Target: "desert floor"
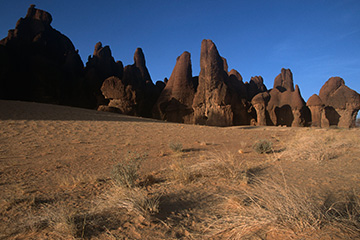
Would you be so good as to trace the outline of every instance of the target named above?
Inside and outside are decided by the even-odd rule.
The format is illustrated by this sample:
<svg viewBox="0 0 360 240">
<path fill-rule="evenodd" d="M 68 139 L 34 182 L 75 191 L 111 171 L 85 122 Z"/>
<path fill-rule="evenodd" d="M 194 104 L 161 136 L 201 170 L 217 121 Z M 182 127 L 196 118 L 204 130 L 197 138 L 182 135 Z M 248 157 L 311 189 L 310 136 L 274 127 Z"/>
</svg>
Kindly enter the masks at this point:
<svg viewBox="0 0 360 240">
<path fill-rule="evenodd" d="M 335 129 L 236 126 L 224 128 L 179 124 L 83 109 L 43 104 L 0 100 L 0 239 L 351 239 L 360 238 L 360 129 Z M 127 187 L 117 181 L 116 166 L 136 170 L 134 184 Z M 254 146 L 260 139 L 272 144 L 271 151 L 259 155 Z"/>
</svg>

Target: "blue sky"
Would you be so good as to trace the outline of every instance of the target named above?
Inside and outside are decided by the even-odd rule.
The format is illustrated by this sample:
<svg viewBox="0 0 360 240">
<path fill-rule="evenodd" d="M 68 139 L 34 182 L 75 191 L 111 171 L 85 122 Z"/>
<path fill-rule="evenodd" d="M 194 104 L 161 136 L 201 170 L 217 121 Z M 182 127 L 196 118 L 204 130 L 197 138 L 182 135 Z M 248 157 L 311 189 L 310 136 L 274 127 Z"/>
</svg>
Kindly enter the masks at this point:
<svg viewBox="0 0 360 240">
<path fill-rule="evenodd" d="M 115 60 L 120 60 L 126 65 L 133 63 L 133 55 L 137 47 L 141 47 L 145 54 L 147 65 L 153 81 L 162 80 L 170 75 L 176 62 L 176 58 L 184 51 L 188 51 L 192 54 L 193 75 L 199 75 L 200 49 L 202 39 L 213 39 L 221 55 L 227 59 L 229 68 L 238 70 L 246 81 L 257 75 L 263 76 L 267 87 L 272 88 L 274 79 L 283 67 L 292 69 L 295 84 L 299 84 L 305 102 L 313 93 L 318 93 L 322 85 L 332 76 L 339 76 L 344 78 L 346 85 L 360 93 L 360 0 L 286 0 L 278 1 L 274 0 L 220 1 L 209 0 L 205 1 L 191 0 L 161 0 L 77 1 L 32 0 L 0 1 L 0 38 L 6 37 L 8 29 L 14 28 L 18 19 L 25 16 L 29 5 L 33 2 L 40 9 L 50 12 L 53 17 L 52 26 L 70 38 L 79 51 L 85 65 L 88 56 L 92 53 L 95 45 L 99 40 L 105 45 L 109 45 Z"/>
</svg>

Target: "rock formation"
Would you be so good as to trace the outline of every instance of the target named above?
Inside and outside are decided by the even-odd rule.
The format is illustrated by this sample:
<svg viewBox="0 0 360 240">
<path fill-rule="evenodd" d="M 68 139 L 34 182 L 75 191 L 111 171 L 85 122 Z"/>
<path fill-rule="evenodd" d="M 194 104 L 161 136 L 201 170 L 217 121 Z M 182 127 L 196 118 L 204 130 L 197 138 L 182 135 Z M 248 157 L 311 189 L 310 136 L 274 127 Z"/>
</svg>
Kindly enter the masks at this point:
<svg viewBox="0 0 360 240">
<path fill-rule="evenodd" d="M 210 40 L 203 40 L 201 46 L 200 67 L 199 84 L 193 101 L 194 119 L 195 124 L 218 126 L 229 126 L 233 124 L 233 114 L 231 109 L 229 92 L 225 82 L 227 78 L 227 72 L 224 71 L 224 62 L 219 53 L 214 43 Z"/>
<path fill-rule="evenodd" d="M 217 126 L 227 126 L 245 124 L 250 122 L 246 109 L 247 107 L 242 100 L 241 92 L 242 82 L 238 73 L 232 72 L 229 78 L 227 71 L 227 64 L 219 54 L 215 44 L 210 40 L 203 40 L 201 46 L 200 67 L 199 84 L 193 101 L 194 117 L 195 124 L 199 124 Z"/>
<path fill-rule="evenodd" d="M 253 97 L 251 102 L 253 107 L 254 107 L 256 112 L 257 118 L 256 125 L 261 126 L 266 126 L 269 121 L 269 115 L 267 111 L 267 105 L 270 99 L 270 94 L 267 92 L 262 92 Z"/>
<path fill-rule="evenodd" d="M 329 123 L 325 116 L 324 107 L 324 105 L 322 101 L 318 95 L 317 94 L 313 94 L 308 100 L 306 104 L 308 107 L 311 113 L 311 126 L 314 127 L 328 127 L 329 125 Z"/>
<path fill-rule="evenodd" d="M 310 118 L 310 113 L 300 93 L 299 87 L 296 85 L 294 90 L 292 74 L 289 69 L 282 69 L 280 74 L 275 79 L 274 84 L 274 88 L 269 91 L 269 96 L 265 94 L 260 93 L 253 98 L 252 103 L 257 113 L 257 124 L 260 125 L 276 125 L 274 126 L 282 125 L 296 127 L 307 126 Z M 266 111 L 264 114 L 264 107 L 266 107 Z"/>
<path fill-rule="evenodd" d="M 134 65 L 129 65 L 124 68 L 122 76 L 112 76 L 108 78 L 102 83 L 101 90 L 104 97 L 109 100 L 108 106 L 104 105 L 99 106 L 98 110 L 107 111 L 118 112 L 129 115 L 145 117 L 151 117 L 152 115 L 151 111 L 161 92 L 161 84 L 154 85 L 151 79 L 145 64 L 145 58 L 142 51 L 139 47 L 135 52 L 134 57 Z"/>
<path fill-rule="evenodd" d="M 266 92 L 267 90 L 267 89 L 263 82 L 263 78 L 260 76 L 254 76 L 256 77 L 251 77 L 250 82 L 246 84 L 247 90 L 247 98 L 250 102 L 252 98 L 259 93 Z"/>
<path fill-rule="evenodd" d="M 333 125 L 344 128 L 355 127 L 356 117 L 357 113 L 360 108 L 360 95 L 355 91 L 346 86 L 344 80 L 339 77 L 332 77 L 324 84 L 320 90 L 319 94 L 320 100 L 324 103 L 325 107 L 325 115 L 329 122 L 329 126 Z"/>
<path fill-rule="evenodd" d="M 51 27 L 52 18 L 50 14 L 44 11 L 35 8 L 35 5 L 31 5 L 25 18 L 20 18 L 17 23 L 15 29 L 9 30 L 8 36 L 0 41 L 0 86 L 1 84 L 0 98 L 61 104 L 87 107 L 86 100 L 83 93 L 83 80 L 82 76 L 83 64 L 77 51 L 71 41 L 64 35 Z"/>
<path fill-rule="evenodd" d="M 273 89 L 277 89 L 281 92 L 283 92 L 287 90 L 290 91 L 294 91 L 294 86 L 292 72 L 291 73 L 290 69 L 286 69 L 282 68 L 281 71 L 281 73 L 275 78 L 274 83 Z"/>
<path fill-rule="evenodd" d="M 301 96 L 299 87 L 294 85 L 293 77 L 290 69 L 282 69 L 280 74 L 275 78 L 273 88 L 268 91 L 261 76 L 251 77 L 250 81 L 244 83 L 241 74 L 233 69 L 229 73 L 227 60 L 220 55 L 214 43 L 210 40 L 203 40 L 201 45 L 200 70 L 199 76 L 192 77 L 190 53 L 186 52 L 179 56 L 170 78 L 153 83 L 146 65 L 145 57 L 141 48 L 136 49 L 134 56 L 134 63 L 124 68 L 122 62 L 114 60 L 109 46 L 104 46 L 99 41 L 95 46 L 93 55 L 89 57 L 85 68 L 75 47 L 69 39 L 51 26 L 52 18 L 50 14 L 31 5 L 25 17 L 18 20 L 15 29 L 9 30 L 8 36 L 0 41 L 0 99 L 22 100 L 85 107 L 143 117 L 152 117 L 173 122 L 201 124 L 215 126 L 250 125 L 281 125 L 297 127 L 304 126 L 324 127 L 335 126 L 348 128 L 355 126 L 356 115 L 360 108 L 360 95 L 346 86 L 344 80 L 339 77 L 332 77 L 324 84 L 318 95 L 311 96 L 306 104 Z"/>
<path fill-rule="evenodd" d="M 100 90 L 101 87 L 105 79 L 112 76 L 115 76 L 122 79 L 123 71 L 123 65 L 121 61 L 116 62 L 112 56 L 111 51 L 109 46 L 103 47 L 101 42 L 98 42 L 95 46 L 93 56 L 89 56 L 86 65 L 84 72 L 85 72 L 86 86 L 87 92 L 91 101 L 91 105 L 95 108 L 100 105 L 105 105 L 109 102 L 105 100 L 105 99 Z"/>
<path fill-rule="evenodd" d="M 193 123 L 193 112 L 192 105 L 195 92 L 196 91 L 194 81 L 192 74 L 191 60 L 190 53 L 185 52 L 177 58 L 177 61 L 172 73 L 165 87 L 155 105 L 153 111 L 153 117 L 158 119 L 165 120 L 172 122 L 187 123 Z"/>
</svg>

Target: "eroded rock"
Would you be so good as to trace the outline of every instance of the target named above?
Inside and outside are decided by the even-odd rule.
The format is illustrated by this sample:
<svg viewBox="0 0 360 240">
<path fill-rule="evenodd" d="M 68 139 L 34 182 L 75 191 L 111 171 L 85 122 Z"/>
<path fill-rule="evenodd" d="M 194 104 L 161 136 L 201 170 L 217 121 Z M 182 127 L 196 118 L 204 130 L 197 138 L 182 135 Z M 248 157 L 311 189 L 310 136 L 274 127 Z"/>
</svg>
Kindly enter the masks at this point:
<svg viewBox="0 0 360 240">
<path fill-rule="evenodd" d="M 195 85 L 194 80 L 192 76 L 191 57 L 190 53 L 185 52 L 177 58 L 177 61 L 172 73 L 165 87 L 155 105 L 153 111 L 153 116 L 156 118 L 173 122 L 186 123 L 193 123 L 193 112 L 192 105 L 195 92 Z"/>
<path fill-rule="evenodd" d="M 344 128 L 355 127 L 356 117 L 357 113 L 360 108 L 360 95 L 355 91 L 346 86 L 344 80 L 339 77 L 332 77 L 324 84 L 320 90 L 319 94 L 320 100 L 324 103 L 325 107 L 325 115 L 329 122 L 329 126 L 333 125 Z"/>
</svg>

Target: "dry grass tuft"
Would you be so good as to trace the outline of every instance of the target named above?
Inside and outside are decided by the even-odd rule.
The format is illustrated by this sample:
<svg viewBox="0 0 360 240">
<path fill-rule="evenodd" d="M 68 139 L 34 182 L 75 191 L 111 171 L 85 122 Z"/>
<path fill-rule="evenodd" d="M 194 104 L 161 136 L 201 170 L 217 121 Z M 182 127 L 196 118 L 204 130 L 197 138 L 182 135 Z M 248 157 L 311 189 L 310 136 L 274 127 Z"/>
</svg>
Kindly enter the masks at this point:
<svg viewBox="0 0 360 240">
<path fill-rule="evenodd" d="M 92 183 L 96 181 L 96 178 L 94 174 L 84 172 L 80 172 L 75 175 L 69 174 L 60 175 L 59 179 L 58 180 L 58 186 L 59 186 L 63 189 L 73 189 L 80 185 Z"/>
<path fill-rule="evenodd" d="M 40 230 L 46 226 L 50 232 L 52 237 L 58 239 L 75 239 L 77 231 L 77 225 L 75 219 L 78 213 L 73 209 L 69 207 L 64 204 L 59 204 L 55 205 L 45 204 L 42 209 L 42 213 L 39 215 L 29 215 L 27 221 L 28 226 L 30 227 L 33 232 Z"/>
<path fill-rule="evenodd" d="M 239 181 L 245 183 L 249 182 L 248 181 L 250 166 L 244 162 L 238 154 L 234 154 L 230 152 L 217 152 L 215 153 L 210 153 L 206 158 L 205 156 L 203 161 L 191 166 L 191 171 L 195 173 L 199 176 L 218 178 L 218 177 L 234 181 Z"/>
<path fill-rule="evenodd" d="M 246 183 L 248 179 L 248 167 L 238 154 L 233 154 L 229 152 L 224 153 L 222 152 L 219 152 L 211 154 L 207 156 L 201 156 L 197 161 L 198 163 L 191 165 L 186 164 L 184 159 L 180 158 L 182 157 L 175 158 L 169 168 L 169 172 L 167 174 L 169 180 L 177 182 L 184 184 L 192 182 L 197 179 L 206 177 L 217 178 L 224 178 L 230 180 L 238 180 L 242 181 Z"/>
<path fill-rule="evenodd" d="M 253 146 L 254 151 L 258 153 L 259 154 L 269 153 L 273 151 L 272 142 L 271 142 L 267 140 L 260 140 L 256 142 Z"/>
<path fill-rule="evenodd" d="M 172 142 L 169 144 L 169 148 L 174 152 L 182 152 L 183 150 L 183 145 L 181 143 L 177 142 Z"/>
<path fill-rule="evenodd" d="M 174 159 L 169 167 L 169 171 L 167 174 L 168 179 L 171 181 L 177 182 L 182 184 L 186 184 L 189 183 L 194 180 L 194 175 L 192 171 L 191 172 L 191 167 L 186 165 L 183 159 L 179 156 Z"/>
<path fill-rule="evenodd" d="M 129 154 L 130 155 L 126 156 L 125 161 L 117 163 L 113 168 L 111 174 L 111 176 L 115 184 L 125 187 L 130 188 L 132 188 L 136 186 L 136 182 L 139 178 L 138 173 L 140 166 L 146 155 L 140 155 L 135 153 L 133 154 L 129 153 Z"/>
<path fill-rule="evenodd" d="M 154 195 L 149 194 L 146 190 L 138 188 L 127 188 L 114 184 L 110 190 L 103 194 L 99 200 L 95 204 L 94 212 L 104 212 L 108 210 L 115 209 L 125 209 L 130 212 L 135 212 L 144 216 L 153 214 L 158 213 L 159 209 L 160 201 L 161 196 L 156 194 Z"/>
</svg>

